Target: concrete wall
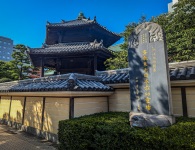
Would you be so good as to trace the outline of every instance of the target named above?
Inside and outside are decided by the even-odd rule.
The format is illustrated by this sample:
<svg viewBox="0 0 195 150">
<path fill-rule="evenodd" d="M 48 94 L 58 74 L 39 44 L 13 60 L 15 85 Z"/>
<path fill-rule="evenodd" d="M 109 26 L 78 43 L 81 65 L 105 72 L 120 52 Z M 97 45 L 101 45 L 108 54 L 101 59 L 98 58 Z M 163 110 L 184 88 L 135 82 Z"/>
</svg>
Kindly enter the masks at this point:
<svg viewBox="0 0 195 150">
<path fill-rule="evenodd" d="M 187 106 L 188 110 L 187 108 L 188 112 L 187 110 L 188 113 L 188 116 L 191 117 L 195 117 L 195 87 L 188 87 L 190 88 L 186 88 L 186 94 Z"/>
<path fill-rule="evenodd" d="M 115 90 L 114 94 L 109 97 L 109 111 L 117 111 L 130 112 L 130 90 L 128 89 L 115 89 Z"/>
<path fill-rule="evenodd" d="M 83 98 L 75 98 L 74 101 L 74 117 L 80 117 L 80 116 L 92 114 L 100 112 L 107 112 L 108 110 L 108 106 L 107 97 L 87 97 Z"/>
<path fill-rule="evenodd" d="M 119 111 L 130 112 L 130 93 L 129 88 L 126 88 L 122 89 L 115 89 L 115 91 L 113 95 L 109 96 L 109 111 Z M 181 87 L 172 87 L 171 90 L 172 96 L 172 100 L 173 114 L 176 116 L 183 116 L 184 114 L 183 109 L 184 109 L 183 107 L 182 96 Z M 186 93 L 186 101 L 187 107 L 185 111 L 187 111 L 187 115 L 190 117 L 195 117 L 195 87 L 182 87 L 185 89 Z M 185 98 L 184 101 L 185 103 Z"/>
<path fill-rule="evenodd" d="M 35 97 L 25 96 L 27 97 L 21 96 L 0 96 L 0 120 L 2 119 L 7 121 L 11 121 L 11 124 L 21 124 L 26 128 L 25 131 L 36 132 L 40 135 L 40 131 L 46 132 L 48 133 L 57 134 L 58 130 L 58 124 L 60 120 L 64 120 L 72 118 L 72 116 L 75 117 L 92 114 L 100 112 L 108 112 L 108 104 L 107 97 L 87 97 L 75 98 L 49 97 L 43 97 L 39 96 Z M 70 105 L 70 101 L 72 101 L 72 105 Z M 70 111 L 71 108 L 74 111 Z"/>
<path fill-rule="evenodd" d="M 27 126 L 33 127 L 39 129 L 41 129 L 42 123 L 42 117 L 43 101 L 43 97 L 26 97 L 26 104 L 25 108 L 24 121 L 24 125 Z"/>
<path fill-rule="evenodd" d="M 69 119 L 69 98 L 47 98 L 46 96 L 45 101 L 44 119 L 43 126 L 43 131 L 45 131 L 57 134 L 58 130 L 58 123 L 60 120 L 64 120 Z"/>
<path fill-rule="evenodd" d="M 0 118 L 8 120 L 9 118 L 10 104 L 11 97 L 9 96 L 2 96 L 0 102 Z"/>
<path fill-rule="evenodd" d="M 12 97 L 11 107 L 10 114 L 10 121 L 16 122 L 18 123 L 22 123 L 23 112 L 24 106 L 24 97 Z"/>
<path fill-rule="evenodd" d="M 178 116 L 182 116 L 183 114 L 182 103 L 181 88 L 171 88 L 172 98 L 173 113 L 174 115 Z"/>
</svg>

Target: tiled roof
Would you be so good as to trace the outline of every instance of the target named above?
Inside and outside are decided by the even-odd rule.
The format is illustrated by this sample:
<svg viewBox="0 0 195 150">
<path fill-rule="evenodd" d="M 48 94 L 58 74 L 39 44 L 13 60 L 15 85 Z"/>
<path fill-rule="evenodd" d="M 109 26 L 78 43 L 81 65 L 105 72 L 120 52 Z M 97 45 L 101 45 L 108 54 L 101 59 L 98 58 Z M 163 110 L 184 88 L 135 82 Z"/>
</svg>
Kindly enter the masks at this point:
<svg viewBox="0 0 195 150">
<path fill-rule="evenodd" d="M 112 83 L 128 83 L 129 81 L 129 70 L 128 68 L 124 68 L 124 69 L 113 70 L 105 71 L 96 71 L 96 76 L 100 77 L 102 82 L 107 84 Z"/>
<path fill-rule="evenodd" d="M 129 83 L 129 70 L 128 68 L 124 68 L 124 69 L 115 70 L 105 71 L 98 71 L 97 70 L 96 75 L 101 78 L 102 82 L 106 84 L 121 83 Z M 170 80 L 191 80 L 195 79 L 195 66 L 186 66 L 188 67 L 171 68 L 170 69 Z"/>
<path fill-rule="evenodd" d="M 14 82 L 2 83 L 0 85 L 0 92 L 24 92 L 43 91 L 112 91 L 112 88 L 100 82 L 100 78 L 98 77 L 88 75 L 78 74 L 72 74 L 74 73 L 70 74 L 58 75 L 54 76 L 46 77 L 34 79 L 23 80 L 18 82 Z"/>
<path fill-rule="evenodd" d="M 93 42 L 82 42 L 66 43 L 62 43 L 51 45 L 46 45 L 42 48 L 30 48 L 30 50 L 29 54 L 77 54 L 93 52 L 98 50 L 102 50 L 106 52 L 111 54 L 109 50 L 108 49 L 104 47 L 102 42 L 98 43 L 96 40 Z"/>
<path fill-rule="evenodd" d="M 59 23 L 49 23 L 48 21 L 47 26 L 48 27 L 74 27 L 86 25 L 96 25 L 110 33 L 119 37 L 121 37 L 120 35 L 109 30 L 105 27 L 99 24 L 99 22 L 98 24 L 96 20 L 84 19 L 78 19 L 74 20 L 68 21 L 63 21 Z"/>
</svg>

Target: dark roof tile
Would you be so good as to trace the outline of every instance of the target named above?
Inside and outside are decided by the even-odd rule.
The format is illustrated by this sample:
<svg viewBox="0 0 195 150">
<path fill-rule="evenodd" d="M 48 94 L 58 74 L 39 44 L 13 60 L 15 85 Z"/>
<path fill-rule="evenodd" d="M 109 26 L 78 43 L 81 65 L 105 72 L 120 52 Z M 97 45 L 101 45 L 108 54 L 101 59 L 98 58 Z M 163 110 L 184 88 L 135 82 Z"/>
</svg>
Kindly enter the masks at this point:
<svg viewBox="0 0 195 150">
<path fill-rule="evenodd" d="M 108 49 L 104 47 L 102 42 L 98 43 L 96 40 L 93 42 L 82 42 L 66 43 L 62 43 L 51 45 L 46 45 L 42 48 L 30 48 L 29 54 L 60 54 L 60 55 L 65 54 L 77 54 L 93 52 L 97 50 L 102 50 L 110 54 L 112 53 L 108 50 Z"/>
<path fill-rule="evenodd" d="M 0 92 L 23 92 L 42 91 L 110 91 L 114 90 L 110 87 L 100 82 L 100 78 L 98 77 L 87 75 L 72 73 L 73 74 L 68 74 L 55 76 L 49 77 L 40 78 L 32 80 L 25 80 L 17 82 L 13 82 L 3 83 L 0 84 Z"/>
<path fill-rule="evenodd" d="M 113 70 L 107 71 L 98 71 L 97 70 L 96 75 L 101 78 L 102 82 L 106 84 L 123 83 L 129 83 L 129 70 L 128 68 L 124 68 L 124 69 Z M 190 80 L 195 79 L 195 66 L 191 67 L 189 66 L 188 67 L 184 67 L 174 68 L 170 69 L 169 74 L 170 72 L 170 80 Z"/>
<path fill-rule="evenodd" d="M 75 19 L 77 20 L 65 21 L 58 23 L 49 23 L 48 21 L 47 27 L 75 27 L 87 25 L 96 25 L 110 33 L 118 37 L 122 37 L 118 34 L 108 30 L 107 28 L 103 26 L 98 23 L 96 22 L 98 21 L 86 19 Z"/>
</svg>

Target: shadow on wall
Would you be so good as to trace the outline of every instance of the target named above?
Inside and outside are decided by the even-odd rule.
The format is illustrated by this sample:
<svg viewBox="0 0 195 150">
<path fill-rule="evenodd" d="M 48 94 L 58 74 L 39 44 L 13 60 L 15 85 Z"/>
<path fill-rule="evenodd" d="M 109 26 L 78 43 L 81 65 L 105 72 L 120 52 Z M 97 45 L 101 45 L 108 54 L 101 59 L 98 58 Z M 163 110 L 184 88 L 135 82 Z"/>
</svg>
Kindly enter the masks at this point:
<svg viewBox="0 0 195 150">
<path fill-rule="evenodd" d="M 45 111 L 44 113 L 44 117 L 43 130 L 45 131 L 49 131 L 49 132 L 53 131 L 53 128 L 52 123 L 53 125 L 52 120 L 55 118 L 52 119 L 49 114 L 49 113 Z"/>
<path fill-rule="evenodd" d="M 4 113 L 3 115 L 3 119 L 8 120 L 9 118 L 9 113 Z"/>
<path fill-rule="evenodd" d="M 21 113 L 22 112 L 17 111 L 15 115 L 17 116 L 14 117 L 10 115 L 10 116 L 9 120 L 17 123 L 22 123 L 22 117 L 23 117 Z"/>
<path fill-rule="evenodd" d="M 25 126 L 29 126 L 39 129 L 41 129 L 42 125 L 42 101 L 39 101 L 35 99 L 37 98 L 32 99 L 34 98 L 28 100 L 28 98 L 26 102 L 26 107 L 24 117 L 24 124 Z"/>
</svg>

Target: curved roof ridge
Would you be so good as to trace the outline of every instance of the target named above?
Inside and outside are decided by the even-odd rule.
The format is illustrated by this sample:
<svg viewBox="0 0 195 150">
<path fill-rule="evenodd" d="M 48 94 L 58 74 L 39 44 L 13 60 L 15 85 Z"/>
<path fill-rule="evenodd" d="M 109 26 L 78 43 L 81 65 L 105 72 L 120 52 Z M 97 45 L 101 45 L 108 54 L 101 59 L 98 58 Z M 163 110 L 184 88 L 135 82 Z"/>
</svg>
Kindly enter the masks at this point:
<svg viewBox="0 0 195 150">
<path fill-rule="evenodd" d="M 84 19 L 78 19 L 80 20 L 76 19 L 74 20 L 65 21 L 57 23 L 52 23 L 48 22 L 47 25 L 48 26 L 59 26 L 70 27 L 74 26 L 83 25 L 95 23 L 95 21 L 94 20 Z"/>
<path fill-rule="evenodd" d="M 125 68 L 121 69 L 111 70 L 101 71 L 97 71 L 96 69 L 96 74 L 95 72 L 96 76 L 110 75 L 114 74 L 127 73 L 129 72 L 129 68 Z"/>
<path fill-rule="evenodd" d="M 83 19 L 79 19 L 78 21 L 78 19 L 67 21 L 65 21 L 57 23 L 50 23 L 50 22 L 46 25 L 49 26 L 64 26 L 68 27 L 81 25 L 92 24 L 94 23 L 95 24 L 104 29 L 110 33 L 115 35 L 119 37 L 121 37 L 120 35 L 116 33 L 111 31 L 105 27 L 101 25 L 95 20 L 91 20 L 82 18 Z"/>
</svg>

